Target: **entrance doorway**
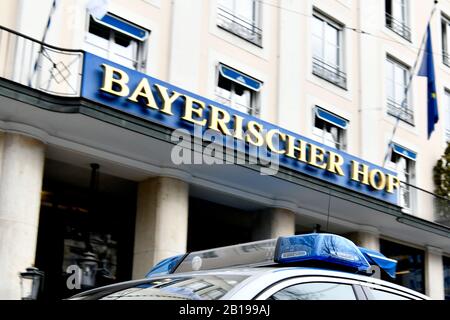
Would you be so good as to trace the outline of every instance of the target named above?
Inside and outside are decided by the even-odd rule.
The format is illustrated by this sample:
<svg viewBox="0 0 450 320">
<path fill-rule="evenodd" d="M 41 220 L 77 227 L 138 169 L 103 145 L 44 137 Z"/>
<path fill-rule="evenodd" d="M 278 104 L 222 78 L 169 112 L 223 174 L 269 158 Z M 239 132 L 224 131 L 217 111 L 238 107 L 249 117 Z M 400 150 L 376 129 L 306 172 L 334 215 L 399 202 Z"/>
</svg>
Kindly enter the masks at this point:
<svg viewBox="0 0 450 320">
<path fill-rule="evenodd" d="M 45 273 L 43 289 L 41 298 L 51 300 L 57 300 L 65 298 L 90 287 L 84 286 L 80 289 L 72 288 L 66 284 L 71 273 L 67 272 L 69 266 L 80 266 L 82 260 L 89 251 L 97 266 L 91 285 L 96 287 L 131 279 L 132 267 L 136 204 L 136 183 L 102 173 L 102 168 L 100 168 L 98 178 L 98 191 L 93 195 L 89 188 L 91 171 L 88 163 L 84 169 L 64 163 L 51 160 L 46 160 L 44 171 L 44 176 L 35 266 Z"/>
</svg>

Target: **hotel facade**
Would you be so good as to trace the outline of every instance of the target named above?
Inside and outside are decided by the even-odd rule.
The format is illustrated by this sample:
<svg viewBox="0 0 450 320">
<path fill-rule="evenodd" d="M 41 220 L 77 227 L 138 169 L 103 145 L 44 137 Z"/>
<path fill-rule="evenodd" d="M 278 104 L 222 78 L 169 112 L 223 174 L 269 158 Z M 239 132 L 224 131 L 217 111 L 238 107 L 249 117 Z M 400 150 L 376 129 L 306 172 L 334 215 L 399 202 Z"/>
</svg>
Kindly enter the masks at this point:
<svg viewBox="0 0 450 320">
<path fill-rule="evenodd" d="M 450 213 L 448 196 L 437 195 L 434 168 L 450 142 L 450 3 L 444 1 L 374 0 L 189 0 L 122 0 L 100 1 L 7 0 L 0 3 L 0 299 L 21 299 L 20 273 L 33 265 L 45 274 L 40 296 L 44 299 L 61 299 L 76 293 L 67 286 L 70 267 L 91 258 L 97 265 L 92 287 L 142 277 L 159 260 L 189 251 L 315 231 L 336 233 L 352 239 L 358 245 L 377 250 L 399 262 L 395 282 L 438 299 L 450 299 Z M 427 133 L 427 79 L 416 76 L 422 57 L 420 50 L 430 20 L 440 119 L 429 139 Z M 211 149 L 211 141 L 223 140 Z"/>
</svg>

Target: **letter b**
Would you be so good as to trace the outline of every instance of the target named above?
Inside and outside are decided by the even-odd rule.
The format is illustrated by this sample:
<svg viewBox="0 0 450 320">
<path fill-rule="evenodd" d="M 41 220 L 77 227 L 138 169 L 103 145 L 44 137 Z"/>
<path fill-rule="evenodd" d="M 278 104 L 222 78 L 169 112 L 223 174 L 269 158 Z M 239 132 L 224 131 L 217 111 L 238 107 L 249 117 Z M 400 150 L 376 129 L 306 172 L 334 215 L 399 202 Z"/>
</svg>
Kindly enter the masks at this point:
<svg viewBox="0 0 450 320">
<path fill-rule="evenodd" d="M 104 71 L 103 86 L 102 84 L 101 90 L 117 96 L 128 96 L 130 92 L 129 88 L 128 88 L 127 84 L 129 80 L 129 76 L 123 71 L 119 69 L 113 67 L 106 64 L 102 64 Z M 116 78 L 113 76 L 116 75 Z"/>
</svg>

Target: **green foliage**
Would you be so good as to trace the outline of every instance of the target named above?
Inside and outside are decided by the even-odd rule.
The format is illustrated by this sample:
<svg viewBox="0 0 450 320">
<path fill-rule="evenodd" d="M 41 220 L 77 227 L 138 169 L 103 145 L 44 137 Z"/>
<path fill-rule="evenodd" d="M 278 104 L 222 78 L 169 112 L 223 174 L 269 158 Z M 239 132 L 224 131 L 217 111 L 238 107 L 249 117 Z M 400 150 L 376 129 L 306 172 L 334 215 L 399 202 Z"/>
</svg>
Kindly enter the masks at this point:
<svg viewBox="0 0 450 320">
<path fill-rule="evenodd" d="M 437 162 L 433 170 L 433 174 L 434 182 L 436 187 L 435 192 L 437 195 L 448 199 L 438 198 L 437 197 L 436 206 L 437 212 L 439 216 L 439 220 L 450 220 L 450 200 L 446 200 L 450 199 L 450 142 L 447 142 L 447 147 L 444 154 Z"/>
</svg>

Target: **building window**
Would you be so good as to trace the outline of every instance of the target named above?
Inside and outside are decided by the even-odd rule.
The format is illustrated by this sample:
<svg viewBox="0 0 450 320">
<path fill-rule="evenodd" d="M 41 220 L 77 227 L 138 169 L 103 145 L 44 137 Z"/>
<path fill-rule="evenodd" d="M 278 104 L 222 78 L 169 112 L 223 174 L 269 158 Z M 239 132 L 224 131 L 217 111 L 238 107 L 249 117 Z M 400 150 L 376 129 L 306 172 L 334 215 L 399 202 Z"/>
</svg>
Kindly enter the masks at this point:
<svg viewBox="0 0 450 320">
<path fill-rule="evenodd" d="M 261 47 L 262 41 L 262 31 L 260 27 L 260 1 L 254 0 L 218 0 L 218 8 L 217 25 L 222 28 L 233 33 L 238 36 L 255 44 Z"/>
<path fill-rule="evenodd" d="M 216 100 L 221 103 L 247 114 L 258 116 L 260 112 L 259 109 L 259 92 L 263 83 L 238 71 L 222 64 L 219 64 L 217 74 L 217 85 L 215 91 Z"/>
<path fill-rule="evenodd" d="M 146 61 L 145 56 L 145 50 L 146 40 L 149 33 L 145 30 L 115 16 L 111 14 L 107 14 L 100 20 L 89 15 L 87 30 L 85 38 L 85 50 L 109 60 L 135 70 L 144 70 Z"/>
<path fill-rule="evenodd" d="M 405 39 L 409 41 L 411 40 L 411 30 L 409 25 L 408 4 L 408 0 L 385 0 L 386 26 L 391 30 L 399 35 Z"/>
<path fill-rule="evenodd" d="M 348 126 L 348 121 L 336 115 L 318 107 L 315 107 L 314 120 L 313 134 L 317 137 L 319 141 L 325 145 L 335 148 L 339 150 L 346 150 L 346 130 Z"/>
<path fill-rule="evenodd" d="M 312 28 L 313 54 L 313 74 L 322 78 L 342 88 L 346 89 L 346 74 L 342 71 L 344 70 L 343 57 L 343 26 L 335 22 L 316 12 L 314 12 Z"/>
<path fill-rule="evenodd" d="M 408 91 L 408 87 L 410 79 L 410 69 L 405 65 L 389 57 L 386 59 L 386 73 L 387 107 L 387 113 L 404 121 L 412 125 L 414 124 L 414 115 L 410 105 L 410 96 Z"/>
<path fill-rule="evenodd" d="M 446 140 L 449 141 L 450 141 L 450 91 L 446 90 L 445 91 L 445 96 L 446 102 L 445 100 L 444 114 L 445 128 Z"/>
<path fill-rule="evenodd" d="M 450 47 L 450 19 L 444 16 L 442 16 L 442 22 L 441 20 L 442 26 L 442 45 L 443 63 L 448 66 L 450 67 L 450 51 L 449 53 Z"/>
<path fill-rule="evenodd" d="M 443 260 L 444 278 L 444 284 L 445 300 L 450 300 L 450 258 L 445 256 L 443 256 Z"/>
<path fill-rule="evenodd" d="M 396 144 L 392 144 L 391 149 L 391 153 L 390 160 L 388 164 L 389 168 L 396 172 L 398 177 L 400 181 L 399 196 L 399 204 L 403 209 L 405 211 L 409 213 L 413 212 L 413 206 L 415 197 L 414 194 L 414 189 L 410 186 L 414 184 L 413 183 L 415 178 L 415 161 L 417 157 L 417 154 L 401 146 Z"/>
<path fill-rule="evenodd" d="M 382 273 L 382 279 L 383 279 L 425 294 L 424 258 L 424 251 L 382 239 L 380 239 L 380 252 L 386 256 L 397 261 L 396 277 L 394 280 L 386 274 Z"/>
</svg>

